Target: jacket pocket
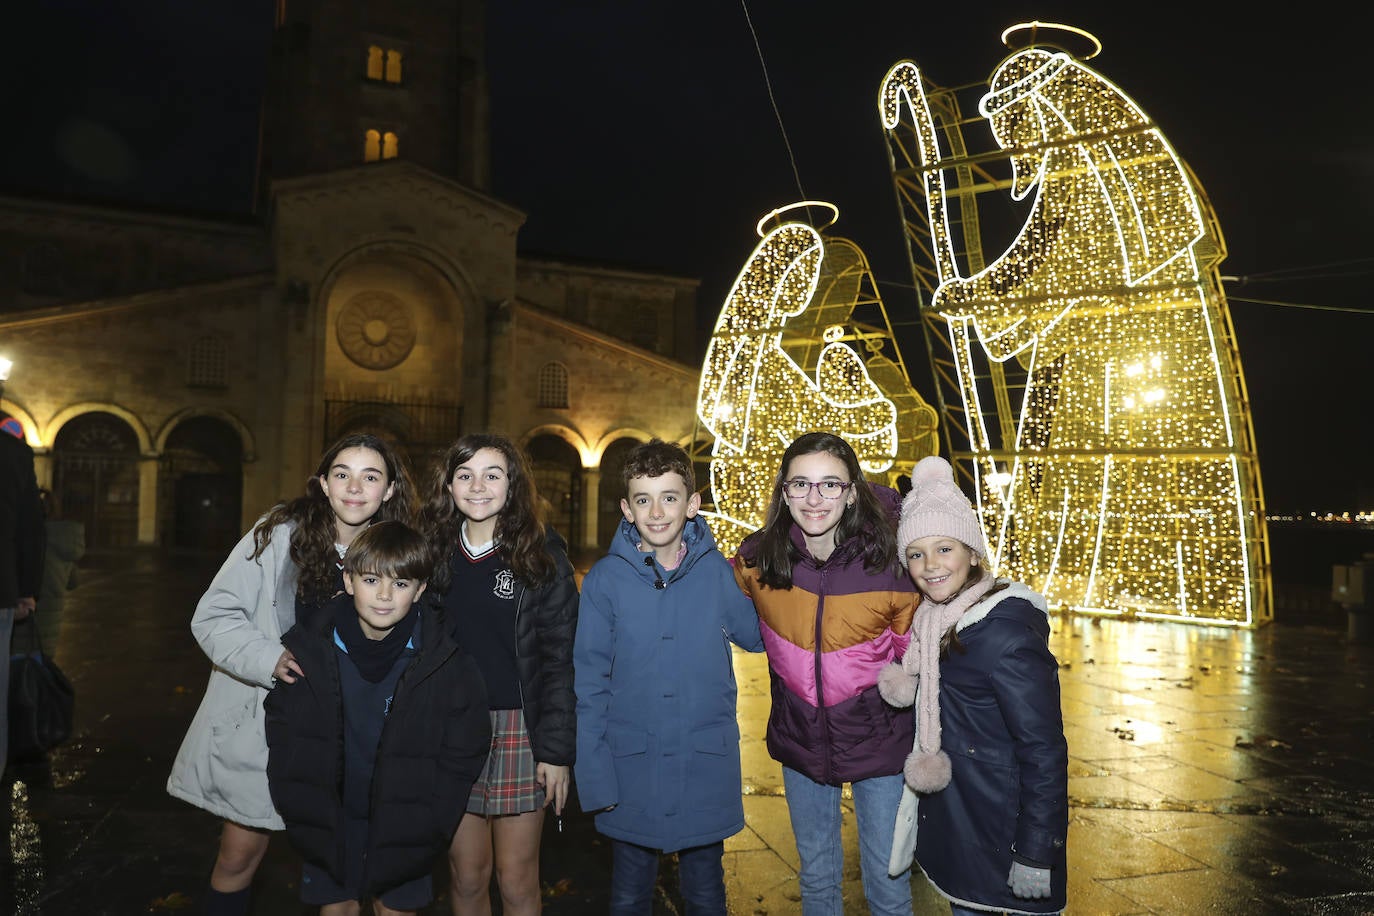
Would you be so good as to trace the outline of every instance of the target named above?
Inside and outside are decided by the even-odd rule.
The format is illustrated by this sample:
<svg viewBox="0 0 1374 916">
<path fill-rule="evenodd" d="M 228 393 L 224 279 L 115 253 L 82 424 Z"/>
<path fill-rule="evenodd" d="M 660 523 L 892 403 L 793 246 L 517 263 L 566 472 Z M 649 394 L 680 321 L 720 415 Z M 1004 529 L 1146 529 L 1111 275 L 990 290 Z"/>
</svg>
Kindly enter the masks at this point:
<svg viewBox="0 0 1374 916">
<path fill-rule="evenodd" d="M 898 722 L 914 722 L 911 709 L 897 709 L 884 702 L 876 686 L 867 689 L 852 699 L 827 710 L 832 745 L 838 753 L 845 754 L 852 752 L 858 754 L 875 750 L 871 743 L 889 744 L 898 734 Z"/>
<path fill-rule="evenodd" d="M 618 807 L 642 811 L 647 810 L 653 797 L 652 772 L 648 759 L 648 737 L 643 731 L 612 732 L 608 738 L 619 796 Z"/>
<path fill-rule="evenodd" d="M 699 730 L 693 733 L 693 748 L 696 752 L 713 756 L 727 755 L 733 750 L 737 750 L 738 740 L 733 733 L 733 729 L 725 727 L 719 727 Z"/>
<path fill-rule="evenodd" d="M 210 742 L 207 766 L 208 783 L 205 788 L 208 795 L 219 797 L 236 810 L 255 819 L 275 817 L 267 784 L 268 749 L 264 729 L 264 714 L 259 707 L 260 697 L 255 689 L 249 700 L 231 708 L 210 723 Z"/>
<path fill-rule="evenodd" d="M 739 763 L 739 742 L 737 730 L 729 725 L 700 729 L 692 734 L 693 751 L 682 794 L 685 803 L 701 811 L 735 807 L 740 804 L 741 794 Z"/>
<path fill-rule="evenodd" d="M 981 848 L 1007 854 L 1016 833 L 1016 822 L 1019 811 L 1019 770 L 1010 749 L 991 744 L 983 745 L 965 742 L 946 745 L 944 749 L 951 757 L 952 783 L 945 791 L 956 790 L 959 798 L 951 800 L 951 809 L 972 812 L 965 823 L 971 843 Z"/>
<path fill-rule="evenodd" d="M 613 756 L 619 758 L 644 754 L 647 750 L 647 736 L 641 732 L 625 733 L 613 733 L 608 736 L 608 742 Z"/>
</svg>

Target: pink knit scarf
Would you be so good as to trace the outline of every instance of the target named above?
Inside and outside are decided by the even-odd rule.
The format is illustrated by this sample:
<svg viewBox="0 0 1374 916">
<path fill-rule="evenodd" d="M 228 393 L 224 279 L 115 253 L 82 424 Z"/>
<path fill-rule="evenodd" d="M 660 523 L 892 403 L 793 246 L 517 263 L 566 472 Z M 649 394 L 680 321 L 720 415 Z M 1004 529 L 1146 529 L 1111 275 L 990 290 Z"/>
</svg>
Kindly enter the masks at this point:
<svg viewBox="0 0 1374 916">
<path fill-rule="evenodd" d="M 941 638 L 965 613 L 994 587 L 996 580 L 991 574 L 986 576 L 952 597 L 947 603 L 939 604 L 923 598 L 915 615 L 913 644 L 908 649 L 908 655 L 918 652 L 919 672 L 907 672 L 919 674 L 921 679 L 917 700 L 917 748 L 905 768 L 908 783 L 916 790 L 926 792 L 938 791 L 949 783 L 949 759 L 941 750 L 941 734 L 939 696 L 939 654 Z"/>
</svg>

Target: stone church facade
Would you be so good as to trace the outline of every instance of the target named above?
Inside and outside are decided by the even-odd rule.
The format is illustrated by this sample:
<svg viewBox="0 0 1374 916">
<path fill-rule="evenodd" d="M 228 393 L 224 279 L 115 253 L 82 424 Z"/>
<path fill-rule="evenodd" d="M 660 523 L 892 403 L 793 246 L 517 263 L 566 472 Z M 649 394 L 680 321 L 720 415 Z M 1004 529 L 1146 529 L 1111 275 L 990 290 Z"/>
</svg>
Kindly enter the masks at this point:
<svg viewBox="0 0 1374 916">
<path fill-rule="evenodd" d="M 481 4 L 470 0 L 318 1 L 281 5 L 264 111 L 259 217 L 212 219 L 32 199 L 0 198 L 0 354 L 15 362 L 0 408 L 20 420 L 37 457 L 38 474 L 64 516 L 85 521 L 91 546 L 226 547 L 272 503 L 299 493 L 327 444 L 349 431 L 377 431 L 403 446 L 420 485 L 435 454 L 462 433 L 493 430 L 524 444 L 557 528 L 580 550 L 604 547 L 618 517 L 618 473 L 624 450 L 654 435 L 687 445 L 693 437 L 698 366 L 691 364 L 697 280 L 520 254 L 517 246 L 524 213 L 490 194 Z"/>
</svg>

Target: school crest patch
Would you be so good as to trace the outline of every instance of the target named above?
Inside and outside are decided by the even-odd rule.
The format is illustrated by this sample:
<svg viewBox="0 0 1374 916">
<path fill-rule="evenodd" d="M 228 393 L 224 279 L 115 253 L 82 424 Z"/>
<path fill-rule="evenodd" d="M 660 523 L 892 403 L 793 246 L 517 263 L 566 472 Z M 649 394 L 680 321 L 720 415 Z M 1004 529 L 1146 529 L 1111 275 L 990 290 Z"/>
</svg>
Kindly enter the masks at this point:
<svg viewBox="0 0 1374 916">
<path fill-rule="evenodd" d="M 513 598 L 515 594 L 513 573 L 508 569 L 503 569 L 496 573 L 495 581 L 494 594 L 498 597 L 505 599 Z"/>
</svg>

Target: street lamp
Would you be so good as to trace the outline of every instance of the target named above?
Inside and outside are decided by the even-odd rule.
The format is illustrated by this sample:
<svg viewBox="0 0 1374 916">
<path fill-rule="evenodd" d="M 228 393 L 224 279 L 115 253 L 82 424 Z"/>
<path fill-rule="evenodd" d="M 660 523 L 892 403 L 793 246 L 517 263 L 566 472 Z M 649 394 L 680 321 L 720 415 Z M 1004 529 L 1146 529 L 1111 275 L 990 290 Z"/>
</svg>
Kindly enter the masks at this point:
<svg viewBox="0 0 1374 916">
<path fill-rule="evenodd" d="M 9 377 L 13 364 L 11 360 L 0 355 L 0 396 L 3 396 L 5 384 Z"/>
</svg>

